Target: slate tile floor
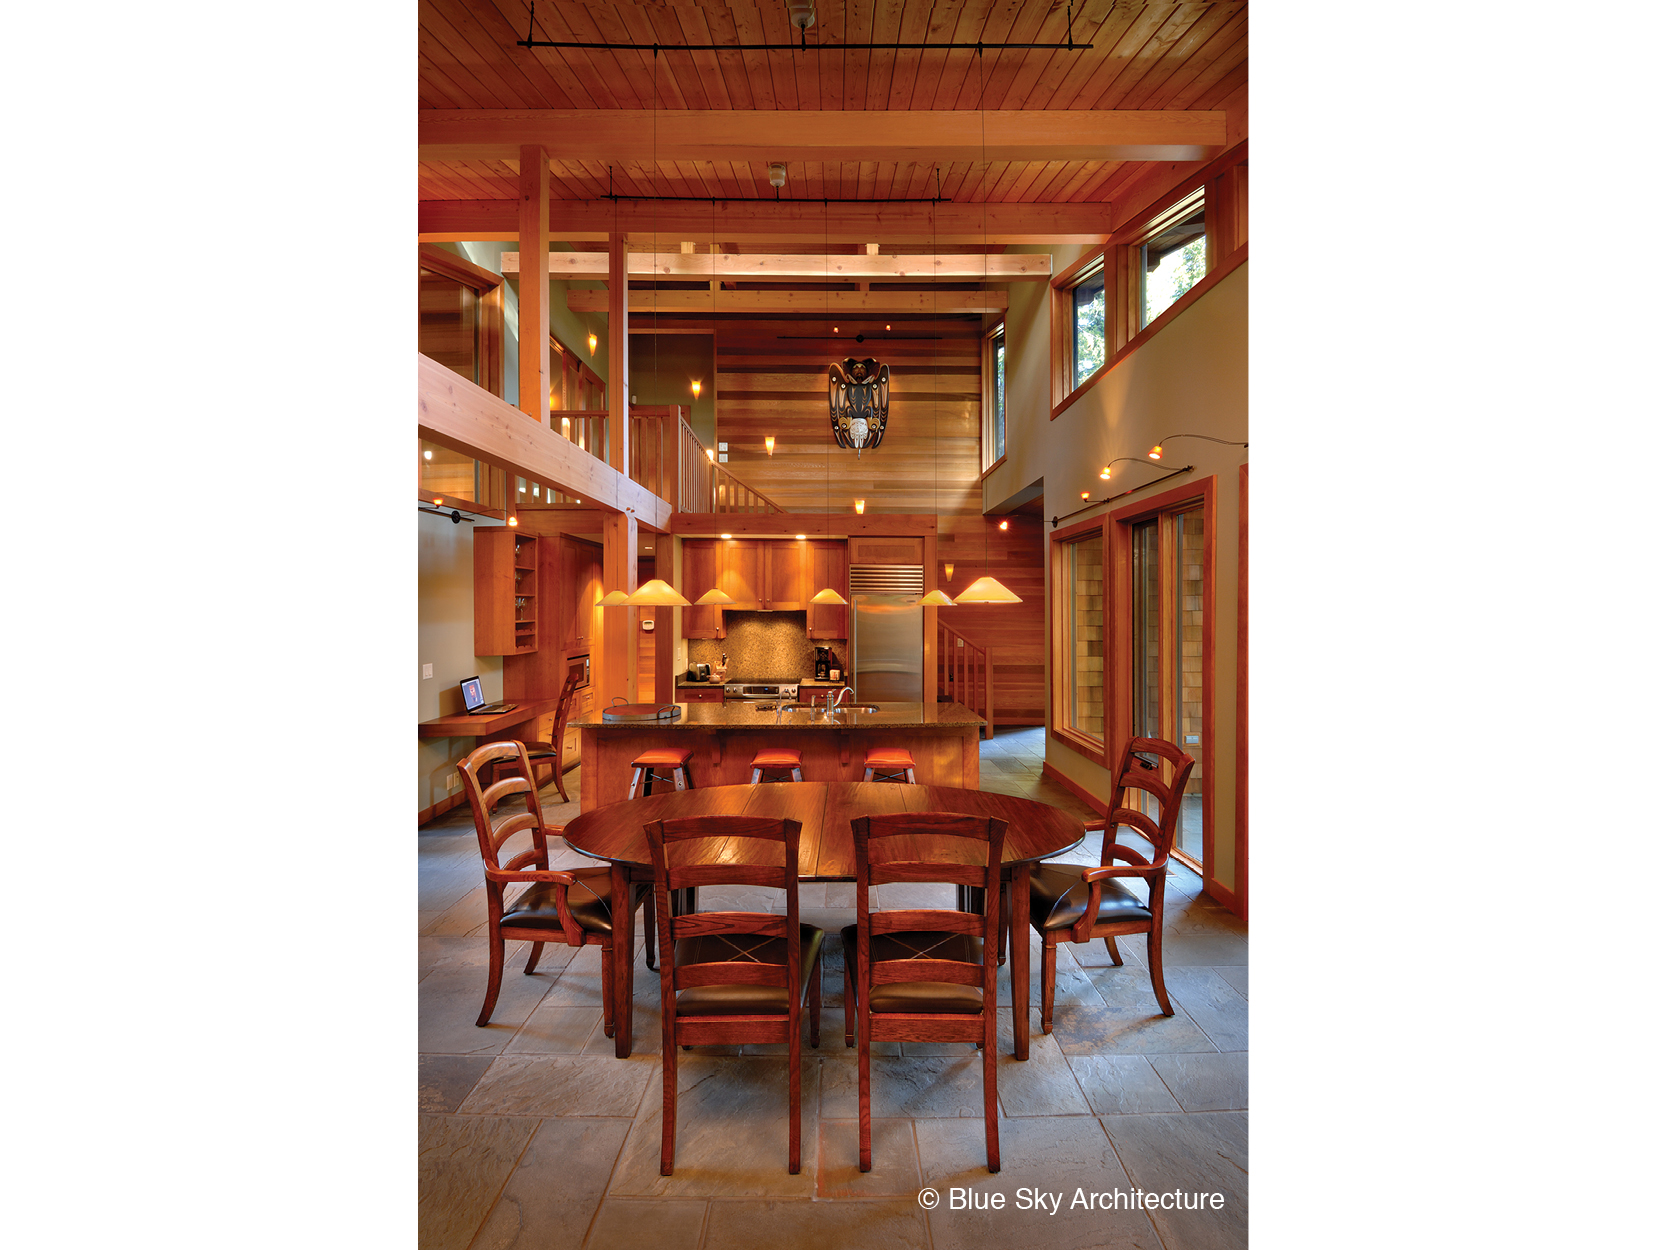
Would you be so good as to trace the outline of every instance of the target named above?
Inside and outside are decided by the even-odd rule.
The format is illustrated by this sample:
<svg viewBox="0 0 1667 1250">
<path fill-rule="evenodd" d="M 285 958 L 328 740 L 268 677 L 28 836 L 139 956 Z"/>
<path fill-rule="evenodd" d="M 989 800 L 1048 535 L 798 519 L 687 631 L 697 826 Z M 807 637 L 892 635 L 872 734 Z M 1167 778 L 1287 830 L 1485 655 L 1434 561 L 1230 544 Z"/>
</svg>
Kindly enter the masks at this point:
<svg viewBox="0 0 1667 1250">
<path fill-rule="evenodd" d="M 1174 1018 L 1160 1016 L 1145 972 L 1143 939 L 1122 939 L 1123 967 L 1114 966 L 1101 943 L 1061 947 L 1055 1032 L 1043 1037 L 1033 1005 L 1031 1059 L 1012 1060 L 1010 1018 L 1003 1016 L 999 1078 L 1003 1172 L 984 1170 L 980 1065 L 971 1045 L 877 1045 L 874 1063 L 874 1170 L 857 1171 L 856 1053 L 843 1045 L 842 979 L 837 942 L 825 962 L 822 1046 L 804 1053 L 803 1173 L 786 1173 L 784 1047 L 702 1048 L 679 1057 L 679 1140 L 675 1176 L 658 1174 L 661 1109 L 657 980 L 638 963 L 634 1004 L 637 1053 L 621 1062 L 600 1030 L 600 953 L 547 945 L 537 974 L 522 975 L 526 947 L 511 948 L 492 1025 L 474 1028 L 485 984 L 484 902 L 475 837 L 465 807 L 419 830 L 419 1221 L 424 1250 L 580 1249 L 652 1244 L 665 1250 L 754 1247 L 969 1247 L 999 1244 L 1204 1250 L 1247 1244 L 1247 933 L 1244 925 L 1202 893 L 1198 877 L 1177 864 L 1170 871 L 1164 959 Z M 1042 775 L 1043 729 L 1008 728 L 981 744 L 981 785 L 1087 814 L 1088 808 Z M 1071 1208 L 1077 1187 L 1090 1194 L 1134 1189 L 1221 1192 L 1220 1212 Z M 806 920 L 834 930 L 855 914 L 852 886 L 805 886 L 800 901 Z M 949 1210 L 952 1186 L 1006 1196 L 1003 1210 Z M 1015 1208 L 1021 1186 L 1066 1195 L 1057 1215 Z M 557 825 L 578 813 L 547 785 L 541 795 L 547 819 Z M 929 1213 L 915 1199 L 923 1184 L 938 1188 L 944 1200 Z M 1039 1003 L 1040 946 L 1033 936 L 1031 1003 Z M 558 842 L 557 864 L 588 862 Z M 1086 843 L 1068 858 L 1094 863 L 1097 847 Z M 565 781 L 576 799 L 577 769 Z"/>
</svg>

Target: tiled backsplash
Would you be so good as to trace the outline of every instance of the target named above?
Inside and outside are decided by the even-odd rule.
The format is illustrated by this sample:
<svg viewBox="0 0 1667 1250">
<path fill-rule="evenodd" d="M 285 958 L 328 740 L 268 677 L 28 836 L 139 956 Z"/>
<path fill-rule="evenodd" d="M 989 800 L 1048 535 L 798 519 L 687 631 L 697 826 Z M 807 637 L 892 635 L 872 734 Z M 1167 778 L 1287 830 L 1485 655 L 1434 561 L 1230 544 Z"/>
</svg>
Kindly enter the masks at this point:
<svg viewBox="0 0 1667 1250">
<path fill-rule="evenodd" d="M 806 612 L 725 612 L 727 637 L 722 640 L 692 639 L 688 641 L 689 664 L 704 662 L 718 667 L 721 653 L 729 656 L 728 681 L 763 681 L 808 678 L 814 674 L 815 645 L 807 637 Z M 846 669 L 845 643 L 835 642 L 830 644 L 839 666 Z"/>
</svg>

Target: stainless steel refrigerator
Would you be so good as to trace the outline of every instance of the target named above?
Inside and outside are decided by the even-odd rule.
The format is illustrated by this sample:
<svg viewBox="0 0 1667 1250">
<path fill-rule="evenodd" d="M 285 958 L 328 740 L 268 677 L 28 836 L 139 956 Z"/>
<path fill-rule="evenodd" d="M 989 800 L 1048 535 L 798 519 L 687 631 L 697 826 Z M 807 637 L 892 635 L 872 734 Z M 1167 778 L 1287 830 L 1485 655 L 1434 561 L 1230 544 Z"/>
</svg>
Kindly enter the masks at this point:
<svg viewBox="0 0 1667 1250">
<path fill-rule="evenodd" d="M 918 702 L 922 700 L 924 652 L 923 639 L 924 610 L 918 602 L 923 592 L 923 570 L 917 566 L 877 565 L 852 565 L 850 569 L 853 687 L 858 703 Z"/>
</svg>

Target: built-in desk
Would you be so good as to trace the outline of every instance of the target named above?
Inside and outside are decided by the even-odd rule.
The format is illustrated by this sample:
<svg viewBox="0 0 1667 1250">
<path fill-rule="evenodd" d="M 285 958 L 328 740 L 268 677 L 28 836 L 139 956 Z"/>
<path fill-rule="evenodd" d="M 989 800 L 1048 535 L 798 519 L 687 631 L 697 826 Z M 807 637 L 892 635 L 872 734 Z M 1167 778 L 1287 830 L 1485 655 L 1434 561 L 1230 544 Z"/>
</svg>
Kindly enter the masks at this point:
<svg viewBox="0 0 1667 1250">
<path fill-rule="evenodd" d="M 669 722 L 606 722 L 598 709 L 570 719 L 568 727 L 580 730 L 581 812 L 625 799 L 629 789 L 632 760 L 644 749 L 689 747 L 691 772 L 697 787 L 748 783 L 754 754 L 765 747 L 799 750 L 805 781 L 862 781 L 867 751 L 878 747 L 906 748 L 915 758 L 917 783 L 977 790 L 979 783 L 979 734 L 984 721 L 961 704 L 882 703 L 877 713 L 822 715 L 808 711 L 775 712 L 772 705 L 733 701 L 725 703 L 680 703 L 681 717 Z"/>
<path fill-rule="evenodd" d="M 444 738 L 467 737 L 513 739 L 523 737 L 517 730 L 558 708 L 559 698 L 516 701 L 516 707 L 509 711 L 490 715 L 454 714 L 420 722 L 418 728 L 420 738 Z"/>
</svg>

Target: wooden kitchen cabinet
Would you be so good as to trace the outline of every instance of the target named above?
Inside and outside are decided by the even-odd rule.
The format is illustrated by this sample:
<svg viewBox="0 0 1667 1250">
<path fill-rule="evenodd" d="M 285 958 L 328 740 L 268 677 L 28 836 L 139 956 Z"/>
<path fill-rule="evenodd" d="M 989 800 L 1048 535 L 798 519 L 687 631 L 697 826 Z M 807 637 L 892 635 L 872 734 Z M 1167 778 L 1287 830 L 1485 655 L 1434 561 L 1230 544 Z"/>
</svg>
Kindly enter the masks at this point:
<svg viewBox="0 0 1667 1250">
<path fill-rule="evenodd" d="M 596 606 L 602 592 L 602 550 L 598 545 L 563 535 L 561 539 L 562 571 L 557 599 L 559 633 L 564 649 L 574 654 L 589 654 L 593 649 L 600 611 Z"/>
<path fill-rule="evenodd" d="M 530 654 L 538 650 L 537 622 L 539 606 L 538 538 L 508 527 L 476 529 L 473 548 L 474 574 L 475 655 L 502 656 Z"/>
<path fill-rule="evenodd" d="M 830 586 L 845 598 L 849 599 L 847 543 L 830 540 L 811 542 L 809 554 L 810 573 L 807 600 L 807 637 L 812 640 L 845 639 L 849 637 L 848 608 L 844 604 L 822 605 L 808 602 L 808 596 Z"/>
<path fill-rule="evenodd" d="M 676 693 L 676 701 L 688 703 L 716 703 L 721 704 L 724 700 L 723 685 L 718 685 L 707 688 L 691 687 L 684 686 L 678 689 Z"/>
<path fill-rule="evenodd" d="M 718 540 L 718 586 L 735 601 L 725 606 L 735 610 L 758 610 L 764 605 L 764 571 L 761 544 L 754 540 Z"/>
<path fill-rule="evenodd" d="M 810 543 L 794 540 L 773 540 L 762 543 L 761 564 L 763 583 L 760 606 L 765 610 L 804 610 L 812 592 L 806 589 L 808 574 L 806 566 L 810 551 Z"/>
<path fill-rule="evenodd" d="M 683 567 L 681 592 L 691 603 L 719 585 L 718 568 L 718 541 L 709 539 L 685 539 L 682 552 Z M 691 606 L 682 609 L 684 638 L 721 639 L 725 636 L 722 610 L 715 606 Z"/>
</svg>

